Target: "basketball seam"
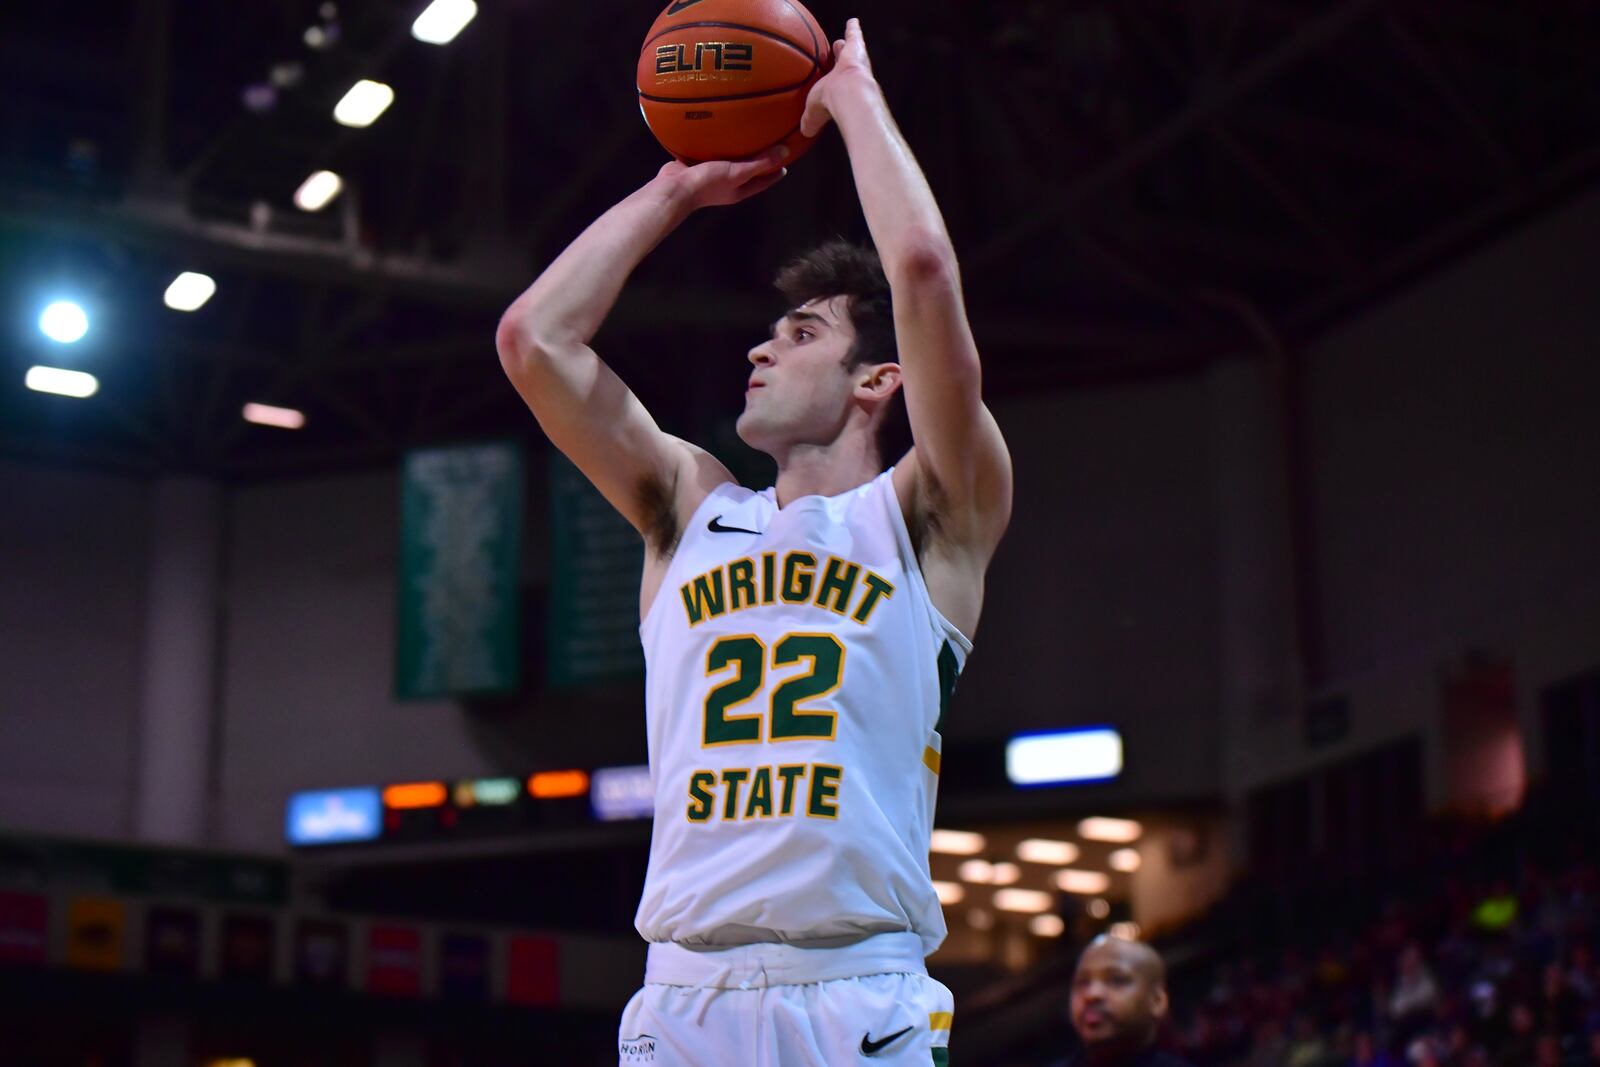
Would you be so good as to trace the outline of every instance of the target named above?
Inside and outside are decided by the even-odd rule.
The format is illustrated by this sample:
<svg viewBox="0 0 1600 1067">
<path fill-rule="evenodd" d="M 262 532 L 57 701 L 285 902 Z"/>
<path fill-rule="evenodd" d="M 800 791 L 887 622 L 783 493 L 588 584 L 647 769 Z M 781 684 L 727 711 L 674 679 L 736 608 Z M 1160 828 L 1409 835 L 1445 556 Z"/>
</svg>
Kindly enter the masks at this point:
<svg viewBox="0 0 1600 1067">
<path fill-rule="evenodd" d="M 821 46 L 818 42 L 816 32 L 812 27 L 812 19 L 807 13 L 791 0 L 782 0 L 793 11 L 805 26 L 812 41 L 812 55 L 816 64 L 820 67 L 821 57 Z"/>
<path fill-rule="evenodd" d="M 647 38 L 641 47 L 641 52 L 655 41 L 671 33 L 686 29 L 699 28 L 722 28 L 737 29 L 767 38 L 787 45 L 810 61 L 813 74 L 820 68 L 820 61 L 814 46 L 810 53 L 799 43 L 780 34 L 739 23 L 723 21 L 700 21 L 676 25 Z"/>
<path fill-rule="evenodd" d="M 813 83 L 809 76 L 806 80 L 789 85 L 749 93 L 712 97 L 667 97 L 651 95 L 642 90 L 638 91 L 639 98 L 653 103 L 682 104 L 725 102 L 751 99 L 791 92 Z"/>
</svg>

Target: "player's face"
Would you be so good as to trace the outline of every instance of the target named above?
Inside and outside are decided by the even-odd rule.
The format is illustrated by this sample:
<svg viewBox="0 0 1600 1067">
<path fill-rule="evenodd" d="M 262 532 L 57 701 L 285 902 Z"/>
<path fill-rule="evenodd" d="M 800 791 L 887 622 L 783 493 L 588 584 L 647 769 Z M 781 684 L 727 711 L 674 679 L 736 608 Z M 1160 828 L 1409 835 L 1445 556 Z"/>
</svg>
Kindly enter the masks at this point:
<svg viewBox="0 0 1600 1067">
<path fill-rule="evenodd" d="M 773 455 L 793 446 L 808 444 L 826 445 L 837 439 L 848 417 L 857 373 L 846 370 L 843 363 L 856 338 L 845 296 L 816 299 L 789 311 L 773 325 L 770 337 L 747 354 L 752 367 L 745 396 L 745 408 L 736 425 L 745 443 Z"/>
<path fill-rule="evenodd" d="M 1075 972 L 1071 993 L 1071 1017 L 1074 1028 L 1086 1046 L 1124 1046 L 1137 1049 L 1152 1035 L 1166 1004 L 1165 993 L 1138 964 L 1137 959 L 1118 942 L 1109 941 L 1089 947 L 1085 952 Z"/>
</svg>

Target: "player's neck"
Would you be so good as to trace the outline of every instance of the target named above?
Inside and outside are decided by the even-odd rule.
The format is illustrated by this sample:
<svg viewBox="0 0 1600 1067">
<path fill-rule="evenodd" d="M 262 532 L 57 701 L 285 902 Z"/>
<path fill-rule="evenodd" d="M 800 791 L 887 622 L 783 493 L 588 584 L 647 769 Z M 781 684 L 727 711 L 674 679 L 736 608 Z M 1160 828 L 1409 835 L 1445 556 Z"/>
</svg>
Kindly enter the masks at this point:
<svg viewBox="0 0 1600 1067">
<path fill-rule="evenodd" d="M 870 481 L 881 472 L 878 456 L 869 441 L 857 435 L 845 435 L 840 439 L 825 445 L 797 445 L 790 447 L 780 459 L 776 483 L 777 501 L 780 508 L 801 497 L 813 495 L 832 496 L 846 492 Z"/>
</svg>

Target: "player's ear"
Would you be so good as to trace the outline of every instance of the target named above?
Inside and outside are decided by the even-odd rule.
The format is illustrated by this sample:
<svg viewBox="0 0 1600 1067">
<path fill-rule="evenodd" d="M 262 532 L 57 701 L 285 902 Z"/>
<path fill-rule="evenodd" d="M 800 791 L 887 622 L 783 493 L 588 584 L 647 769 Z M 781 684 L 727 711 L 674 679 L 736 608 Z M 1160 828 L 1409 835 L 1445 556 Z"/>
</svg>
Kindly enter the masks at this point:
<svg viewBox="0 0 1600 1067">
<path fill-rule="evenodd" d="M 899 364 L 891 362 L 876 364 L 863 368 L 857 382 L 857 392 L 863 399 L 886 400 L 902 385 L 902 373 Z"/>
</svg>

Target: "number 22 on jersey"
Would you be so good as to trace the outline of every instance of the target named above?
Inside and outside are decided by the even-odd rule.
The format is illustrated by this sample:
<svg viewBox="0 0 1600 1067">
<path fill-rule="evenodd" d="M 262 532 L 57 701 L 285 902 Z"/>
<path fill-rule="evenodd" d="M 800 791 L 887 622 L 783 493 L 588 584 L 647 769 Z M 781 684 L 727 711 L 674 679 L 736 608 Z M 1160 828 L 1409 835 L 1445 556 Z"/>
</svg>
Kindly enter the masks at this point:
<svg viewBox="0 0 1600 1067">
<path fill-rule="evenodd" d="M 707 652 L 707 678 L 731 674 L 708 692 L 703 707 L 702 743 L 705 748 L 802 740 L 833 741 L 837 727 L 837 712 L 823 707 L 805 706 L 838 690 L 842 682 L 846 648 L 832 633 L 790 633 L 769 647 L 755 635 L 732 635 L 718 639 Z M 837 765 L 812 763 L 696 771 L 689 777 L 687 819 L 693 823 L 786 817 L 803 810 L 808 817 L 837 818 L 837 795 L 844 770 Z M 743 711 L 766 689 L 769 660 L 772 671 L 803 664 L 806 668 L 772 688 L 766 707 Z"/>
</svg>

